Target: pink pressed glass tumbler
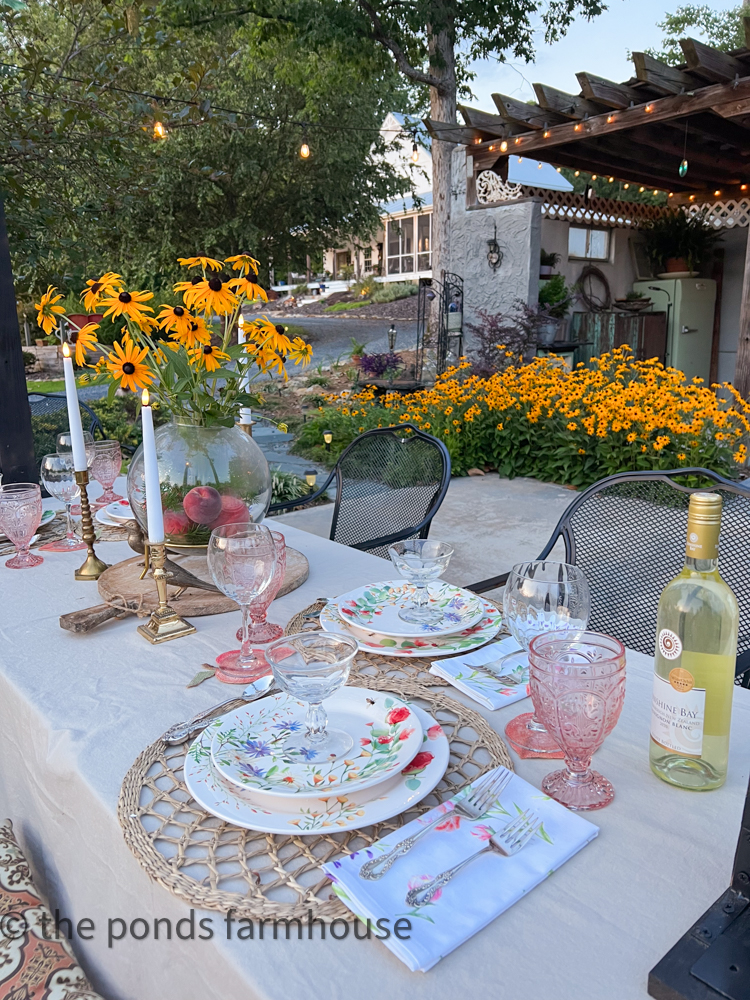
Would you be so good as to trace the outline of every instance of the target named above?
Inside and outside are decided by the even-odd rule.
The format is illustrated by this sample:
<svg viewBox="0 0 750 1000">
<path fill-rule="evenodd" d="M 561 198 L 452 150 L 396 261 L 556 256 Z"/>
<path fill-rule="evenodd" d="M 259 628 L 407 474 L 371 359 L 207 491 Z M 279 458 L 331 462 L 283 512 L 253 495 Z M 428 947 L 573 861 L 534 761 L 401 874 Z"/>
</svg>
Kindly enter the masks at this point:
<svg viewBox="0 0 750 1000">
<path fill-rule="evenodd" d="M 529 644 L 530 688 L 536 713 L 564 752 L 566 768 L 549 773 L 542 782 L 542 791 L 572 810 L 581 811 L 602 808 L 612 801 L 615 791 L 610 781 L 590 767 L 592 757 L 615 726 L 619 718 L 625 694 L 625 648 L 616 638 L 588 631 L 549 632 L 535 637 Z"/>
<path fill-rule="evenodd" d="M 94 456 L 91 465 L 91 473 L 94 479 L 102 486 L 104 491 L 94 504 L 97 509 L 106 506 L 123 498 L 112 489 L 113 485 L 121 470 L 122 462 L 121 446 L 118 440 L 103 440 L 93 442 Z"/>
<path fill-rule="evenodd" d="M 283 628 L 279 625 L 267 621 L 267 614 L 271 604 L 276 597 L 284 581 L 286 566 L 286 554 L 285 539 L 282 533 L 270 530 L 276 552 L 277 559 L 273 577 L 269 586 L 249 606 L 249 614 L 251 623 L 249 629 L 249 638 L 251 642 L 261 644 L 269 643 L 283 636 Z M 241 626 L 236 633 L 237 640 L 242 641 L 243 636 Z"/>
<path fill-rule="evenodd" d="M 27 483 L 0 485 L 0 528 L 16 548 L 16 555 L 5 562 L 6 567 L 13 569 L 31 568 L 42 563 L 44 558 L 30 553 L 29 548 L 31 540 L 39 525 L 42 515 L 42 503 L 40 485 Z"/>
</svg>

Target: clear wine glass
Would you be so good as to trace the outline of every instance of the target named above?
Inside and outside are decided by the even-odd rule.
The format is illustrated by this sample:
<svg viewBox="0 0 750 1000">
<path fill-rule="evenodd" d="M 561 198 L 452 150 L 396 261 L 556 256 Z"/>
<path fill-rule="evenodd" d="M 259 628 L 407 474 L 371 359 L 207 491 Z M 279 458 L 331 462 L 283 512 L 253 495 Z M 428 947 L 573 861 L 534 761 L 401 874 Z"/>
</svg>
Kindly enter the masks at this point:
<svg viewBox="0 0 750 1000">
<path fill-rule="evenodd" d="M 75 479 L 72 452 L 45 455 L 41 463 L 40 471 L 42 484 L 50 495 L 65 504 L 67 529 L 65 538 L 49 542 L 39 548 L 43 550 L 65 552 L 86 549 L 86 543 L 76 537 L 71 514 L 72 501 L 80 495 L 80 488 Z"/>
<path fill-rule="evenodd" d="M 72 436 L 69 431 L 57 434 L 57 452 L 61 454 L 64 453 L 72 453 Z M 94 458 L 94 439 L 92 433 L 83 429 L 83 437 L 86 451 L 88 468 L 90 471 Z M 80 504 L 75 504 L 71 509 L 71 513 L 76 516 L 81 516 L 81 510 Z"/>
<path fill-rule="evenodd" d="M 588 582 L 582 570 L 574 565 L 544 560 L 517 564 L 511 571 L 505 588 L 503 600 L 503 615 L 505 624 L 524 651 L 528 651 L 530 641 L 534 636 L 554 631 L 586 629 L 590 612 L 590 592 Z M 562 757 L 561 749 L 534 713 L 523 713 L 509 722 L 504 731 L 516 749 L 533 755 Z M 517 651 L 506 655 L 500 662 L 499 673 L 511 666 L 517 667 L 520 663 L 528 669 L 528 656 Z"/>
<path fill-rule="evenodd" d="M 268 672 L 268 664 L 253 651 L 249 635 L 249 605 L 271 585 L 277 558 L 274 542 L 270 530 L 263 525 L 252 523 L 230 523 L 219 526 L 212 531 L 207 547 L 207 562 L 214 582 L 221 591 L 240 605 L 242 613 L 242 644 L 240 649 L 229 654 L 223 654 L 216 675 L 218 679 L 227 683 L 248 683 Z"/>
<path fill-rule="evenodd" d="M 5 562 L 5 566 L 12 569 L 31 568 L 42 563 L 44 558 L 30 553 L 29 548 L 31 540 L 39 525 L 42 515 L 42 499 L 39 485 L 30 483 L 0 485 L 0 528 L 15 546 L 17 554 Z"/>
<path fill-rule="evenodd" d="M 414 599 L 412 604 L 399 611 L 398 616 L 404 621 L 415 624 L 436 624 L 443 620 L 443 611 L 429 608 L 428 603 L 427 585 L 440 577 L 447 567 L 454 550 L 452 546 L 446 543 L 427 539 L 413 539 L 398 542 L 389 547 L 389 554 L 397 570 L 401 576 L 415 585 Z"/>
<path fill-rule="evenodd" d="M 325 758 L 332 760 L 349 752 L 354 744 L 350 734 L 342 730 L 327 728 L 327 712 L 321 703 L 347 682 L 353 658 L 358 648 L 357 640 L 342 634 L 316 631 L 286 636 L 271 644 L 265 654 L 278 685 L 293 697 L 308 703 L 305 731 L 291 734 L 284 744 L 284 750 L 293 751 L 304 758 L 306 753 L 314 752 L 317 760 Z"/>
<path fill-rule="evenodd" d="M 616 638 L 585 631 L 565 631 L 535 636 L 530 642 L 529 651 L 531 692 L 537 712 L 564 751 L 566 768 L 549 773 L 542 781 L 542 791 L 572 810 L 594 810 L 608 805 L 614 797 L 614 788 L 609 780 L 590 767 L 592 756 L 615 727 L 620 715 L 625 695 L 626 660 L 624 646 Z"/>
<path fill-rule="evenodd" d="M 120 472 L 122 465 L 122 455 L 119 441 L 113 440 L 101 440 L 93 442 L 94 456 L 90 466 L 92 476 L 105 490 L 93 505 L 97 510 L 124 498 L 111 489 Z"/>
<path fill-rule="evenodd" d="M 286 548 L 284 535 L 280 532 L 271 530 L 271 534 L 275 547 L 277 559 L 272 581 L 266 590 L 251 602 L 249 609 L 251 624 L 249 630 L 249 638 L 251 642 L 262 644 L 268 643 L 279 638 L 283 635 L 283 628 L 279 625 L 267 621 L 267 612 L 282 586 L 284 579 L 286 567 Z M 240 642 L 243 638 L 241 626 L 237 632 L 236 637 Z M 217 661 L 221 660 L 220 656 Z"/>
</svg>

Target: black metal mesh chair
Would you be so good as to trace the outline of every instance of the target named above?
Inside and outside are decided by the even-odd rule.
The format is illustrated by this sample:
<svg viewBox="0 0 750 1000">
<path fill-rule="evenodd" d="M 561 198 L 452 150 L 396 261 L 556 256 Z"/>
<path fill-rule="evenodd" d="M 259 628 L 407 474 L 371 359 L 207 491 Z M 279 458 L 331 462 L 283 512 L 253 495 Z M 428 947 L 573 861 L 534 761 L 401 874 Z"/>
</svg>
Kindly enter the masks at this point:
<svg viewBox="0 0 750 1000">
<path fill-rule="evenodd" d="M 740 620 L 736 675 L 743 675 L 743 686 L 750 686 L 750 489 L 707 470 L 696 468 L 648 473 L 634 472 L 615 475 L 595 483 L 576 498 L 562 516 L 539 558 L 547 558 L 558 541 L 563 540 L 566 562 L 580 566 L 590 581 L 592 602 L 590 628 L 616 636 L 630 648 L 653 656 L 658 602 L 662 589 L 683 565 L 689 496 L 698 489 L 717 491 L 723 496 L 723 513 L 720 543 L 720 572 L 739 602 Z M 507 581 L 508 573 L 469 586 L 478 594 L 502 586 Z M 682 485 L 686 476 L 702 478 L 704 486 L 689 488 Z"/>
<path fill-rule="evenodd" d="M 451 466 L 449 453 L 442 442 L 408 423 L 393 427 L 370 430 L 357 437 L 344 451 L 324 484 L 315 492 L 296 500 L 272 505 L 268 512 L 273 513 L 307 504 L 324 495 L 332 482 L 336 482 L 336 495 L 330 535 L 331 539 L 387 558 L 387 547 L 394 542 L 410 538 L 427 538 L 432 519 L 442 503 L 450 481 Z"/>
<path fill-rule="evenodd" d="M 57 449 L 56 439 L 58 434 L 69 429 L 66 395 L 38 392 L 32 390 L 28 396 L 34 434 L 35 456 L 39 463 L 45 454 L 54 453 Z M 94 437 L 105 438 L 103 427 L 98 417 L 89 406 L 79 400 L 83 427 L 91 432 Z"/>
</svg>

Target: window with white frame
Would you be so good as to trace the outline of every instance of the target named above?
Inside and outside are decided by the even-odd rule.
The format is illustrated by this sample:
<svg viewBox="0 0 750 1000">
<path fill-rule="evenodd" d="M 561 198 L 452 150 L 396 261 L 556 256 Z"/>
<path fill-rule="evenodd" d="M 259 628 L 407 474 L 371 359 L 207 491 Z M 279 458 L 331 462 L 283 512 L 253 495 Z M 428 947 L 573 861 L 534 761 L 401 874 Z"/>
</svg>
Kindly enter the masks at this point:
<svg viewBox="0 0 750 1000">
<path fill-rule="evenodd" d="M 586 227 L 571 226 L 569 227 L 568 248 L 568 258 L 589 260 L 608 261 L 610 252 L 610 229 L 594 229 Z"/>
<path fill-rule="evenodd" d="M 431 227 L 432 213 L 424 213 L 417 216 L 417 269 L 419 272 L 431 269 Z"/>
<path fill-rule="evenodd" d="M 363 265 L 365 273 L 371 273 L 373 269 L 372 251 L 372 247 L 368 246 L 363 249 Z"/>
<path fill-rule="evenodd" d="M 389 221 L 387 225 L 387 274 L 410 273 L 414 271 L 414 217 L 408 217 L 397 220 Z"/>
</svg>

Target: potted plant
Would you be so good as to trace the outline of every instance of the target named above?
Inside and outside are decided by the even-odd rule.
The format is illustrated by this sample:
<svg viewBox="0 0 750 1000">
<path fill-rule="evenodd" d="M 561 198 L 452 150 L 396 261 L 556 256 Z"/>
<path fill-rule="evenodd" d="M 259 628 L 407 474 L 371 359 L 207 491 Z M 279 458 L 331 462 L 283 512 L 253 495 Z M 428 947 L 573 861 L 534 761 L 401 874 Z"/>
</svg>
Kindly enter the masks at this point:
<svg viewBox="0 0 750 1000">
<path fill-rule="evenodd" d="M 555 342 L 559 335 L 563 320 L 567 316 L 573 297 L 572 289 L 568 288 L 562 275 L 557 274 L 552 276 L 544 282 L 539 292 L 539 298 L 540 312 L 546 316 L 546 321 L 541 322 L 539 328 L 539 345 L 548 346 Z"/>
<path fill-rule="evenodd" d="M 651 298 L 644 295 L 644 293 L 631 290 L 626 294 L 625 298 L 620 298 L 615 300 L 615 304 L 620 308 L 629 312 L 639 312 L 644 310 L 652 304 Z"/>
<path fill-rule="evenodd" d="M 704 212 L 688 213 L 681 209 L 674 209 L 647 223 L 642 228 L 647 256 L 659 277 L 680 274 L 686 276 L 696 274 L 712 247 L 722 238 L 721 234 L 713 229 L 708 222 Z"/>
<path fill-rule="evenodd" d="M 351 351 L 350 355 L 352 363 L 357 367 L 361 366 L 362 359 L 364 355 L 366 344 L 358 342 L 354 337 L 350 337 L 351 345 Z"/>
<path fill-rule="evenodd" d="M 542 249 L 540 255 L 540 277 L 547 277 L 551 276 L 555 267 L 559 264 L 561 257 L 560 253 L 552 252 L 548 252 Z"/>
</svg>

